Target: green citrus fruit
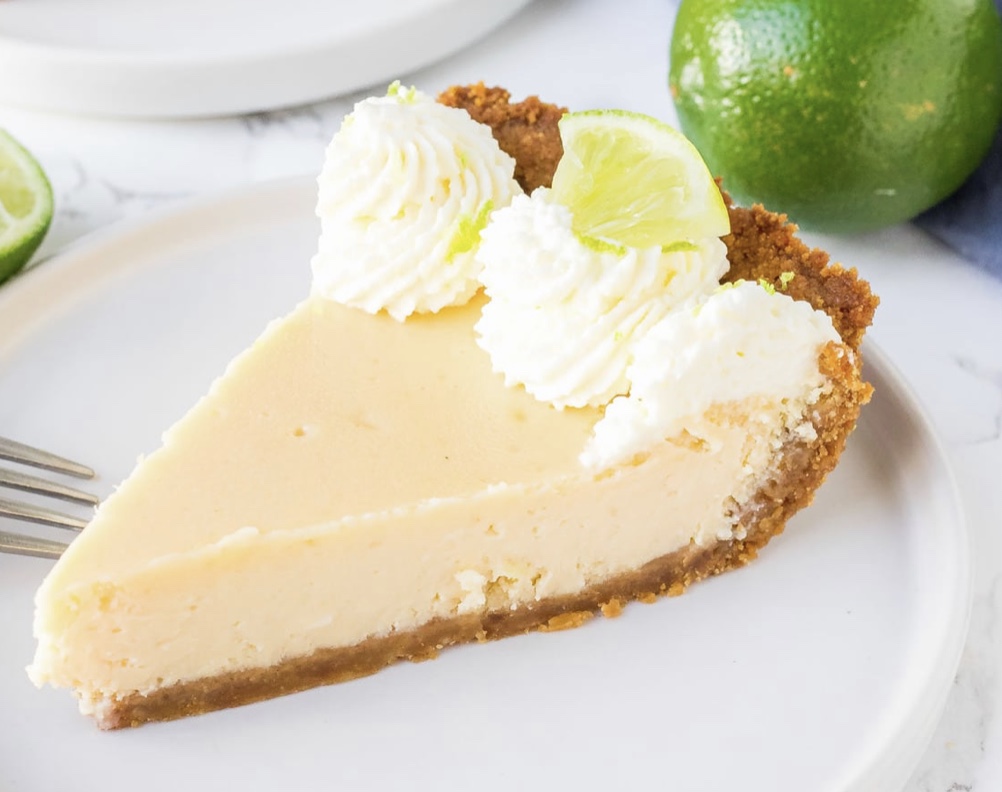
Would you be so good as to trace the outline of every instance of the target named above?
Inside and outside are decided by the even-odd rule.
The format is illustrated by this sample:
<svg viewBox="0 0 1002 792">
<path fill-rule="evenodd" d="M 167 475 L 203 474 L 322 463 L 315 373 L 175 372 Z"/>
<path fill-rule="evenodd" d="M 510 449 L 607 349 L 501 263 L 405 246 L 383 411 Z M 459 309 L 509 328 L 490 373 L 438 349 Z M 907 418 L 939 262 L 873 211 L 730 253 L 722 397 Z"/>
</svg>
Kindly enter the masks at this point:
<svg viewBox="0 0 1002 792">
<path fill-rule="evenodd" d="M 25 265 L 41 243 L 51 222 L 53 214 L 53 199 L 51 187 L 39 164 L 20 144 L 4 131 L 0 129 L 0 282 L 4 281 Z"/>
<path fill-rule="evenodd" d="M 1002 116 L 1002 23 L 991 0 L 682 0 L 671 41 L 669 84 L 682 127 L 739 203 L 759 202 L 809 228 L 839 232 L 868 230 L 908 219 L 952 193 L 986 155 Z"/>
<path fill-rule="evenodd" d="M 679 131 L 647 115 L 617 110 L 598 110 L 564 114 L 559 123 L 564 152 L 552 181 L 553 198 L 571 209 L 574 229 L 588 243 L 610 242 L 637 247 L 665 246 L 709 236 L 721 236 L 729 232 L 729 219 L 722 197 L 700 154 Z"/>
</svg>

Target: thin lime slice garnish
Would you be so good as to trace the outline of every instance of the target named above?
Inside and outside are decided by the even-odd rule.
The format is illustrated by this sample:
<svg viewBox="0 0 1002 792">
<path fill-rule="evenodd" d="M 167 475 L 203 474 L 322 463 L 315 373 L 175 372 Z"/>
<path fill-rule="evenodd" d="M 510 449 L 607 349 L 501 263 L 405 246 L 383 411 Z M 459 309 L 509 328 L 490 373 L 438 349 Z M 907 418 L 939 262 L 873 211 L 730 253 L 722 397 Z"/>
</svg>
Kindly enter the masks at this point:
<svg viewBox="0 0 1002 792">
<path fill-rule="evenodd" d="M 53 214 L 53 196 L 50 184 L 38 162 L 13 138 L 6 131 L 0 130 L 0 282 L 4 281 L 22 268 L 29 260 L 41 243 L 50 225 Z"/>
<path fill-rule="evenodd" d="M 625 111 L 609 110 L 568 113 L 559 122 L 564 151 L 553 178 L 553 197 L 572 211 L 574 229 L 579 235 L 636 247 L 662 246 L 666 249 L 682 241 L 721 236 L 729 232 L 729 217 L 719 190 L 696 148 L 679 131 L 649 116 Z"/>
</svg>

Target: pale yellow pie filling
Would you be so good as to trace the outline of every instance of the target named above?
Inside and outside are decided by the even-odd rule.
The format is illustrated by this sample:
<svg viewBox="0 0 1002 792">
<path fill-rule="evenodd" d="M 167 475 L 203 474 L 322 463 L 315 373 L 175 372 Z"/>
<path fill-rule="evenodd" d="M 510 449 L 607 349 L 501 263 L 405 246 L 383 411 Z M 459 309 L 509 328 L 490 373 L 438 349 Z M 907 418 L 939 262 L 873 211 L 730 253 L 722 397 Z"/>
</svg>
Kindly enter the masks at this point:
<svg viewBox="0 0 1002 792">
<path fill-rule="evenodd" d="M 402 323 L 313 297 L 270 326 L 166 437 L 164 442 L 106 502 L 38 591 L 35 631 L 40 643 L 30 672 L 35 682 L 76 688 L 84 712 L 126 695 L 244 668 L 264 667 L 326 647 L 351 646 L 371 637 L 415 628 L 431 620 L 491 609 L 514 609 L 529 601 L 572 592 L 693 543 L 706 544 L 731 536 L 741 503 L 759 487 L 784 439 L 805 428 L 805 403 L 762 401 L 716 406 L 701 421 L 698 441 L 688 432 L 657 445 L 651 453 L 607 470 L 587 470 L 577 459 L 602 411 L 596 408 L 559 410 L 505 385 L 473 338 L 483 299 Z"/>
</svg>

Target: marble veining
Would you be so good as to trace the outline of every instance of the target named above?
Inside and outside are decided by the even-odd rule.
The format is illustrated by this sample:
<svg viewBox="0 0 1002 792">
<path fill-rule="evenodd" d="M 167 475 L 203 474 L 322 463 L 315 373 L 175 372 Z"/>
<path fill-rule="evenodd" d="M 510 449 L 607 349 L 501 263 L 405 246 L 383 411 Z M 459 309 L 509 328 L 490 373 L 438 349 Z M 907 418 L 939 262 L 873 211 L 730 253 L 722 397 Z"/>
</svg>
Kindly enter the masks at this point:
<svg viewBox="0 0 1002 792">
<path fill-rule="evenodd" d="M 997 403 L 995 412 L 992 421 L 994 428 L 983 436 L 974 438 L 968 441 L 972 443 L 988 443 L 998 441 L 1002 436 L 1002 366 L 985 365 L 973 358 L 961 355 L 955 355 L 953 359 L 958 367 L 963 371 L 994 390 Z"/>
<path fill-rule="evenodd" d="M 1002 613 L 1002 575 L 996 575 L 985 592 L 976 595 L 973 603 L 969 638 L 963 654 L 954 685 L 941 721 L 932 739 L 929 750 L 914 775 L 908 789 L 923 792 L 941 792 L 945 790 L 975 790 L 975 771 L 985 752 L 987 731 L 997 712 L 998 702 L 994 694 L 1000 682 L 1002 648 L 998 641 L 999 624 Z"/>
</svg>

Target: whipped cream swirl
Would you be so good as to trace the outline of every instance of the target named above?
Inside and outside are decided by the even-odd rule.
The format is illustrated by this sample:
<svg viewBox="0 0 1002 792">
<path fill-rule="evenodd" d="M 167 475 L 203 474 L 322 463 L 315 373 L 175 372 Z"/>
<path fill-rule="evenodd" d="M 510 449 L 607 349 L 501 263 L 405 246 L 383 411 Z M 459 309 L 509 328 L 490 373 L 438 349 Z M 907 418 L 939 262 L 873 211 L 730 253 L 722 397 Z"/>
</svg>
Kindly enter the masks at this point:
<svg viewBox="0 0 1002 792">
<path fill-rule="evenodd" d="M 826 381 L 818 366 L 819 351 L 828 342 L 842 342 L 828 315 L 781 293 L 772 293 L 752 282 L 738 282 L 665 317 L 637 344 L 635 358 L 627 374 L 631 382 L 631 393 L 611 401 L 579 460 L 587 467 L 600 469 L 626 461 L 651 449 L 654 445 L 685 430 L 699 437 L 699 418 L 711 405 L 759 397 L 783 404 L 790 413 L 798 413 L 818 399 Z"/>
<path fill-rule="evenodd" d="M 480 265 L 475 256 L 480 233 L 491 211 L 507 205 L 520 189 L 513 179 L 514 161 L 498 147 L 488 126 L 475 122 L 464 110 L 443 106 L 415 89 L 402 90 L 395 83 L 387 96 L 371 98 L 357 104 L 329 145 L 319 181 L 318 214 L 322 222 L 319 249 L 312 262 L 314 294 L 373 313 L 385 310 L 398 321 L 415 312 L 434 312 L 446 306 L 466 303 L 478 289 Z"/>
<path fill-rule="evenodd" d="M 570 209 L 553 201 L 548 190 L 540 188 L 530 196 L 517 196 L 508 208 L 495 213 L 483 234 L 477 257 L 483 264 L 481 277 L 490 298 L 476 327 L 479 345 L 490 355 L 494 370 L 503 374 L 507 386 L 523 385 L 530 394 L 557 407 L 598 406 L 629 390 L 628 370 L 638 342 L 651 327 L 688 298 L 714 289 L 728 267 L 725 245 L 717 238 L 701 240 L 673 252 L 656 247 L 640 249 L 580 239 L 572 230 Z"/>
</svg>

